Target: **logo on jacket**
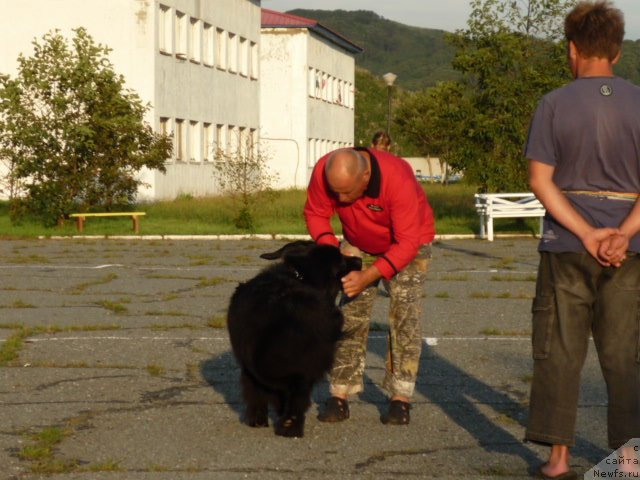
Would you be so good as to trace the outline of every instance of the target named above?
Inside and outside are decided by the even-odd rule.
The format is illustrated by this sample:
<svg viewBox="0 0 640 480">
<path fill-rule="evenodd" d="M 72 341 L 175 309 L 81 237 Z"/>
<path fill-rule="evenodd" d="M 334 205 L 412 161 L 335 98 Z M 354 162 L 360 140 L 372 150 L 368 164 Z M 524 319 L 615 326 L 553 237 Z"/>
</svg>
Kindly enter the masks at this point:
<svg viewBox="0 0 640 480">
<path fill-rule="evenodd" d="M 374 204 L 367 204 L 367 208 L 373 211 L 377 212 L 381 212 L 384 210 L 381 206 Z"/>
<path fill-rule="evenodd" d="M 611 86 L 607 84 L 603 84 L 600 88 L 600 91 L 601 95 L 606 96 L 611 96 L 613 92 L 613 90 Z"/>
</svg>

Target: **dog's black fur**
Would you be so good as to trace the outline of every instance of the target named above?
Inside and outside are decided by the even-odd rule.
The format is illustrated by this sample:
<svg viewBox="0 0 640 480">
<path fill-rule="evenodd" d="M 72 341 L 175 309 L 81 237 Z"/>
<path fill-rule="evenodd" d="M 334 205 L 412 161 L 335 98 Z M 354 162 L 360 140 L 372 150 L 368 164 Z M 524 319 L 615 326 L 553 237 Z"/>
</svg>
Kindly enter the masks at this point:
<svg viewBox="0 0 640 480">
<path fill-rule="evenodd" d="M 326 245 L 318 246 L 310 242 L 297 241 L 286 245 L 278 251 L 261 255 L 268 259 L 283 258 L 283 261 L 268 267 L 251 280 L 238 286 L 231 299 L 228 311 L 228 327 L 232 348 L 241 368 L 241 381 L 246 407 L 246 424 L 255 427 L 268 427 L 268 407 L 270 403 L 275 407 L 278 418 L 275 428 L 275 434 L 291 437 L 303 437 L 305 414 L 310 405 L 312 388 L 332 366 L 336 343 L 340 337 L 343 323 L 342 313 L 336 305 L 336 297 L 341 288 L 341 278 L 349 272 L 362 269 L 360 258 L 342 256 L 338 248 Z"/>
</svg>

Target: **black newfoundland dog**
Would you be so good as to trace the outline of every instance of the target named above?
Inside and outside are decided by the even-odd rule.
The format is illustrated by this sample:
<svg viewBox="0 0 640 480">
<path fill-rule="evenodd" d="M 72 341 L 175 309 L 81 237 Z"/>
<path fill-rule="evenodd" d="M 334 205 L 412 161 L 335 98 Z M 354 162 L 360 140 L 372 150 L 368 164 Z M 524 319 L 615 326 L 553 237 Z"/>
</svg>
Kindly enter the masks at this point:
<svg viewBox="0 0 640 480">
<path fill-rule="evenodd" d="M 282 262 L 269 266 L 251 280 L 238 286 L 231 299 L 228 311 L 228 327 L 232 348 L 241 368 L 241 381 L 246 407 L 246 423 L 253 427 L 268 427 L 268 404 L 274 405 L 278 418 L 275 427 L 275 434 L 290 437 L 303 437 L 305 414 L 310 405 L 312 388 L 332 366 L 336 343 L 340 336 L 343 320 L 342 313 L 336 305 L 336 298 L 341 288 L 341 278 L 349 272 L 361 269 L 361 259 L 342 255 L 337 247 L 325 245 L 319 246 L 307 241 L 297 241 L 286 245 L 278 251 L 261 255 L 265 259 L 283 258 Z"/>
</svg>

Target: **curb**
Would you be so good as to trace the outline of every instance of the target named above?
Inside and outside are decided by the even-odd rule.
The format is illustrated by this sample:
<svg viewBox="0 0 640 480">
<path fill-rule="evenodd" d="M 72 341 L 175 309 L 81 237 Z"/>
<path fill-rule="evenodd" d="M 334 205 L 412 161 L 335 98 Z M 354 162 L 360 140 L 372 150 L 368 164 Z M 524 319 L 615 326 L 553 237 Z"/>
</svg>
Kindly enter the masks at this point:
<svg viewBox="0 0 640 480">
<path fill-rule="evenodd" d="M 312 238 L 308 235 L 292 234 L 240 234 L 236 235 L 84 235 L 62 236 L 37 236 L 39 240 L 131 240 L 309 240 Z M 434 240 L 459 240 L 457 239 L 482 240 L 486 238 L 476 234 L 443 234 L 441 235 L 436 235 Z M 494 234 L 494 238 L 539 238 L 539 235 L 523 234 L 510 234 Z"/>
</svg>

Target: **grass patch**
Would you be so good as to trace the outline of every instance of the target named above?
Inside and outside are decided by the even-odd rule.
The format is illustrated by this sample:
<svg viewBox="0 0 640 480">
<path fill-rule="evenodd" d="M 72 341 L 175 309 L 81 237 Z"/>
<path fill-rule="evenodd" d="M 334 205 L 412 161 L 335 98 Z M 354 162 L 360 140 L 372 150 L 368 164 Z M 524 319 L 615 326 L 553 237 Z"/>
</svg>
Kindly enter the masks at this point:
<svg viewBox="0 0 640 480">
<path fill-rule="evenodd" d="M 482 330 L 479 333 L 488 336 L 500 336 L 511 337 L 530 336 L 531 332 L 519 331 L 510 331 L 502 330 L 495 328 L 486 328 Z"/>
<path fill-rule="evenodd" d="M 95 302 L 95 304 L 104 308 L 111 311 L 116 314 L 125 314 L 129 310 L 123 304 L 106 300 Z"/>
<path fill-rule="evenodd" d="M 513 257 L 504 257 L 501 259 L 494 265 L 491 267 L 498 269 L 503 269 L 510 270 L 516 268 L 511 264 L 515 263 L 516 259 Z"/>
<path fill-rule="evenodd" d="M 109 283 L 114 280 L 118 278 L 118 275 L 114 273 L 110 273 L 104 277 L 89 282 L 85 282 L 74 286 L 70 288 L 69 293 L 74 295 L 83 293 L 86 289 L 92 286 L 101 285 Z"/>
<path fill-rule="evenodd" d="M 189 323 L 183 323 L 181 324 L 153 324 L 149 326 L 152 330 L 161 331 L 165 331 L 179 329 L 184 329 L 195 330 L 202 327 L 200 326 Z"/>
<path fill-rule="evenodd" d="M 227 279 L 226 279 L 222 277 L 214 277 L 208 278 L 202 277 L 196 285 L 196 287 L 205 287 L 216 286 L 223 283 L 227 282 Z"/>
<path fill-rule="evenodd" d="M 152 364 L 151 365 L 147 365 L 146 369 L 150 376 L 160 376 L 164 374 L 166 370 L 161 366 Z"/>
<path fill-rule="evenodd" d="M 0 343 L 0 367 L 4 366 L 18 358 L 25 339 L 29 336 L 30 332 L 29 329 L 22 328 L 7 338 L 4 342 Z"/>
<path fill-rule="evenodd" d="M 142 203 L 129 208 L 147 213 L 141 221 L 141 233 L 145 235 L 183 235 L 241 234 L 248 233 L 234 226 L 235 209 L 231 199 L 225 196 L 199 197 L 182 196 L 174 200 Z M 460 182 L 449 185 L 426 183 L 422 184 L 434 211 L 438 232 L 442 234 L 477 234 L 479 230 L 479 218 L 475 209 L 474 193 L 478 190 L 476 186 Z M 307 192 L 302 189 L 279 190 L 275 197 L 268 195 L 258 197 L 254 214 L 256 234 L 307 234 L 302 214 Z M 0 230 L 5 238 L 18 238 L 61 235 L 66 236 L 77 235 L 75 223 L 67 221 L 63 226 L 48 228 L 31 219 L 26 219 L 19 225 L 14 225 L 9 221 L 9 203 L 3 200 L 0 204 Z M 130 219 L 115 217 L 86 222 L 84 231 L 85 235 L 132 235 Z M 535 235 L 539 228 L 539 220 L 534 219 L 497 219 L 493 230 L 497 233 L 525 233 Z M 20 263 L 44 263 L 49 261 L 44 257 L 32 255 L 28 256 L 16 256 L 13 260 Z M 336 232 L 341 233 L 339 223 L 335 217 L 332 224 Z"/>
<path fill-rule="evenodd" d="M 448 292 L 444 291 L 442 292 L 438 292 L 434 295 L 436 299 L 437 298 L 450 298 L 450 296 Z"/>
<path fill-rule="evenodd" d="M 25 446 L 21 449 L 18 455 L 21 460 L 32 462 L 31 469 L 32 473 L 51 474 L 72 472 L 77 466 L 77 461 L 63 461 L 54 460 L 54 448 L 73 432 L 69 429 L 65 429 L 55 426 L 45 428 L 39 432 L 28 437 L 33 443 Z"/>
<path fill-rule="evenodd" d="M 531 383 L 533 379 L 533 375 L 531 374 L 525 374 L 519 378 L 521 382 L 525 383 L 526 384 L 531 384 Z"/>
<path fill-rule="evenodd" d="M 196 280 L 192 277 L 185 276 L 166 274 L 154 274 L 156 273 L 152 274 L 145 275 L 145 278 L 150 279 L 160 279 L 181 280 Z M 158 256 L 155 253 L 154 256 Z"/>
<path fill-rule="evenodd" d="M 191 316 L 188 314 L 183 312 L 177 311 L 149 311 L 144 313 L 146 314 L 144 315 L 153 316 L 169 316 L 176 317 L 187 316 Z"/>
<path fill-rule="evenodd" d="M 439 279 L 442 281 L 468 281 L 469 279 L 467 274 L 446 274 L 448 275 L 444 275 Z"/>
<path fill-rule="evenodd" d="M 45 264 L 50 263 L 49 258 L 35 254 L 25 256 L 20 256 L 10 257 L 8 260 L 9 263 L 14 264 Z"/>
<path fill-rule="evenodd" d="M 505 275 L 493 275 L 490 277 L 490 281 L 499 282 L 534 282 L 537 280 L 537 276 L 534 274 L 520 275 L 509 274 Z"/>
<path fill-rule="evenodd" d="M 492 296 L 491 292 L 471 292 L 469 296 L 471 297 L 469 298 L 482 299 L 488 299 L 492 297 Z"/>
<path fill-rule="evenodd" d="M 21 300 L 16 300 L 11 304 L 11 308 L 36 308 L 36 306 L 25 302 Z"/>
<path fill-rule="evenodd" d="M 212 327 L 210 328 L 221 329 L 226 328 L 227 320 L 226 315 L 213 315 L 207 322 L 207 326 Z"/>
<path fill-rule="evenodd" d="M 105 462 L 91 465 L 87 468 L 81 471 L 95 472 L 93 473 L 102 472 L 120 472 L 124 471 L 118 462 L 112 460 L 108 460 Z"/>
</svg>

